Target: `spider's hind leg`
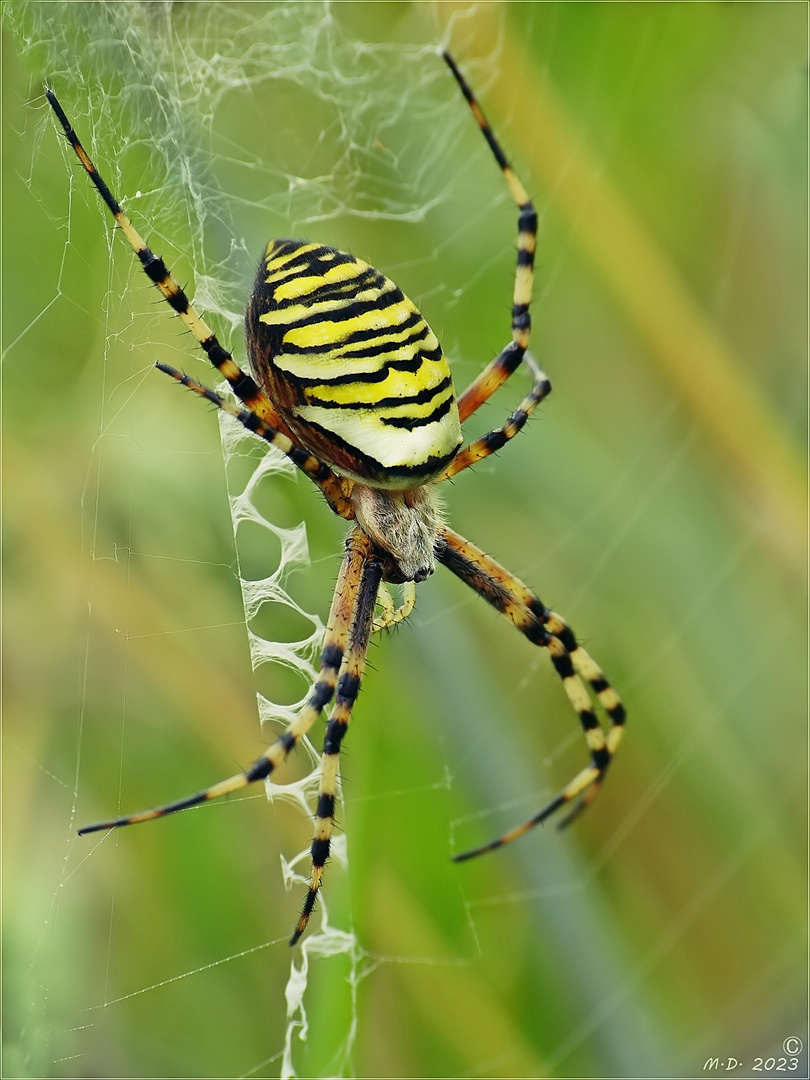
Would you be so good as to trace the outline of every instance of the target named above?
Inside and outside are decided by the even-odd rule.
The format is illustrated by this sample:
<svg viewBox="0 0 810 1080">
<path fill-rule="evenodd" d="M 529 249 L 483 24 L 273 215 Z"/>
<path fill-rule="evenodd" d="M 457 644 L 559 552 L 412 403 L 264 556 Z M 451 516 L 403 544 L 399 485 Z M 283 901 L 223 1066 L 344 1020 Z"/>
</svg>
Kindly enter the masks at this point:
<svg viewBox="0 0 810 1080">
<path fill-rule="evenodd" d="M 443 56 L 459 86 L 488 145 L 502 172 L 511 196 L 518 210 L 518 245 L 511 318 L 511 341 L 458 397 L 459 416 L 462 422 L 475 412 L 514 372 L 520 366 L 530 342 L 531 326 L 530 308 L 534 276 L 534 259 L 537 241 L 537 213 L 527 192 L 505 155 L 468 84 L 450 54 L 444 51 Z"/>
<path fill-rule="evenodd" d="M 498 451 L 521 431 L 534 410 L 551 393 L 551 382 L 530 354 L 526 352 L 524 361 L 532 376 L 532 386 L 518 407 L 507 419 L 503 425 L 490 431 L 461 449 L 439 479 L 446 480 L 494 453 Z"/>
<path fill-rule="evenodd" d="M 567 804 L 574 803 L 573 809 L 560 823 L 566 825 L 594 800 L 619 743 L 625 720 L 625 711 L 618 696 L 598 666 L 577 641 L 572 631 L 561 617 L 547 608 L 529 588 L 474 545 L 448 528 L 443 528 L 436 556 L 442 563 L 501 613 L 534 644 L 547 648 L 568 697 L 579 718 L 592 761 L 552 800 L 536 815 L 523 824 L 482 846 L 455 856 L 455 861 L 462 861 L 509 843 L 543 822 Z M 603 729 L 594 710 L 586 682 L 610 721 L 607 732 Z"/>
<path fill-rule="evenodd" d="M 221 410 L 230 414 L 246 428 L 286 455 L 319 489 L 333 512 L 342 518 L 350 519 L 354 518 L 354 511 L 347 493 L 351 490 L 348 482 L 339 477 L 325 464 L 291 440 L 281 431 L 273 427 L 256 412 L 241 408 L 191 377 L 161 362 L 156 362 L 156 367 Z"/>
<path fill-rule="evenodd" d="M 216 336 L 198 312 L 161 257 L 154 255 L 123 210 L 82 145 L 65 112 L 52 89 L 45 87 L 45 95 L 77 157 L 139 261 L 145 273 L 196 340 L 211 363 L 227 381 L 244 405 L 275 427 L 285 429 L 281 418 L 267 395 L 250 376 L 239 367 L 230 352 L 221 345 Z"/>
</svg>

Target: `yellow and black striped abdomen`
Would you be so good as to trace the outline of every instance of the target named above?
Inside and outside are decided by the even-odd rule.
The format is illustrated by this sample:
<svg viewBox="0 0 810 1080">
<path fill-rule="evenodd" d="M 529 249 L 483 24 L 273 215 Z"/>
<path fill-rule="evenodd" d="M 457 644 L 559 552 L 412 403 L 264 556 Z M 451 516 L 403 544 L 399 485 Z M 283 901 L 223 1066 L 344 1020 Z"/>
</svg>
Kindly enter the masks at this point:
<svg viewBox="0 0 810 1080">
<path fill-rule="evenodd" d="M 363 261 L 331 248 L 294 240 L 274 240 L 269 244 L 258 274 L 246 315 L 248 350 L 255 377 L 271 398 L 296 441 L 340 473 L 371 486 L 400 490 L 420 485 L 440 474 L 456 453 L 462 441 L 457 406 L 450 371 L 436 338 L 415 306 L 394 283 Z"/>
</svg>

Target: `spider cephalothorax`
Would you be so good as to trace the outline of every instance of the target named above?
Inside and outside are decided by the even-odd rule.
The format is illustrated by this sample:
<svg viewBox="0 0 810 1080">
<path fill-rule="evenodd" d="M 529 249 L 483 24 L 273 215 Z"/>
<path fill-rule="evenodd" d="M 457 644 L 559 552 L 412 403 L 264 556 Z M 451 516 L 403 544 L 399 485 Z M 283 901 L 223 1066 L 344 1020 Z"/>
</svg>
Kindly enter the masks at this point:
<svg viewBox="0 0 810 1080">
<path fill-rule="evenodd" d="M 354 483 L 351 498 L 358 524 L 371 539 L 384 560 L 384 580 L 394 583 L 421 582 L 434 572 L 435 565 L 435 546 L 443 523 L 438 492 L 432 487 L 426 486 L 400 491 L 385 490 Z"/>
<path fill-rule="evenodd" d="M 333 701 L 324 741 L 310 883 L 292 943 L 302 935 L 315 904 L 329 852 L 338 782 L 338 756 L 360 685 L 371 633 L 404 619 L 413 607 L 414 587 L 442 563 L 511 622 L 532 643 L 546 648 L 583 729 L 591 761 L 550 803 L 528 821 L 491 842 L 455 857 L 459 862 L 512 841 L 575 799 L 568 821 L 595 797 L 619 742 L 626 714 L 613 688 L 563 620 L 514 575 L 445 524 L 435 486 L 503 447 L 522 429 L 531 413 L 550 391 L 550 383 L 528 353 L 537 215 L 527 194 L 504 155 L 472 93 L 450 55 L 443 54 L 503 174 L 518 211 L 518 245 L 510 341 L 458 398 L 440 344 L 413 303 L 386 276 L 352 255 L 302 240 L 272 240 L 266 249 L 247 308 L 247 349 L 254 377 L 243 372 L 197 312 L 162 260 L 150 251 L 94 168 L 51 89 L 45 92 L 73 148 L 149 276 L 243 404 L 238 406 L 186 375 L 159 363 L 159 368 L 222 409 L 286 455 L 320 489 L 332 511 L 353 522 L 330 610 L 317 680 L 294 721 L 250 768 L 194 795 L 159 808 L 85 827 L 83 833 L 154 819 L 237 790 L 272 774 Z M 532 377 L 531 390 L 503 425 L 462 447 L 461 426 L 522 365 Z M 403 583 L 403 605 L 396 609 L 382 582 Z M 598 720 L 593 703 L 599 703 L 609 722 L 607 731 Z"/>
</svg>

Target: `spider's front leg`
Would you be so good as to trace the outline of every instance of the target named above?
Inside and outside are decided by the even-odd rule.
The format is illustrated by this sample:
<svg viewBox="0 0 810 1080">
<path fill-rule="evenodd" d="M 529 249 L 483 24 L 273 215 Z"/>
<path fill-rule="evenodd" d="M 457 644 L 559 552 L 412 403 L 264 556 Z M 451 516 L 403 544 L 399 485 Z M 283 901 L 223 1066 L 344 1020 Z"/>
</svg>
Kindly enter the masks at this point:
<svg viewBox="0 0 810 1080">
<path fill-rule="evenodd" d="M 373 624 L 375 604 L 383 573 L 383 564 L 373 553 L 369 543 L 355 597 L 349 638 L 337 686 L 334 707 L 327 726 L 323 747 L 321 777 L 311 852 L 312 864 L 311 879 L 300 917 L 290 942 L 295 945 L 306 927 L 316 902 L 330 850 L 338 782 L 338 768 L 340 748 L 348 728 L 353 707 L 358 696 Z"/>
<path fill-rule="evenodd" d="M 368 588 L 364 586 L 369 574 L 367 560 L 372 548 L 370 540 L 359 528 L 354 528 L 347 538 L 346 550 L 332 602 L 323 647 L 318 677 L 298 716 L 254 764 L 248 769 L 195 794 L 164 806 L 81 828 L 80 835 L 139 823 L 168 815 L 236 791 L 252 783 L 266 778 L 282 764 L 299 741 L 312 727 L 335 694 L 336 687 L 341 686 L 339 693 L 346 693 L 346 685 L 338 681 L 347 665 L 343 663 L 355 640 L 354 617 L 360 605 L 358 596 L 363 597 Z M 378 578 L 372 590 L 371 609 L 378 582 Z"/>
<path fill-rule="evenodd" d="M 438 560 L 500 612 L 534 644 L 547 648 L 569 699 L 579 718 L 591 756 L 591 762 L 556 797 L 531 819 L 487 844 L 455 856 L 453 861 L 463 861 L 511 842 L 546 820 L 559 809 L 578 798 L 573 810 L 560 823 L 564 827 L 591 802 L 597 793 L 618 746 L 625 722 L 625 710 L 617 694 L 599 667 L 582 647 L 562 617 L 548 609 L 526 585 L 469 541 L 446 527 L 441 530 L 437 551 Z M 596 715 L 585 681 L 611 722 L 606 733 Z"/>
</svg>

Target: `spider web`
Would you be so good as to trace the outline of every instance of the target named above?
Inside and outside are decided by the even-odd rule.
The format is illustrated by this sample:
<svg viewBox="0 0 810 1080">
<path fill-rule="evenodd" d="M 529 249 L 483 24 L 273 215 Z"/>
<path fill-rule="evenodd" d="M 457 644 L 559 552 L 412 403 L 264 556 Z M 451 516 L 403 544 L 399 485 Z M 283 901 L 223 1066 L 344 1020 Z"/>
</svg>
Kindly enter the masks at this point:
<svg viewBox="0 0 810 1080">
<path fill-rule="evenodd" d="M 124 208 L 177 275 L 193 274 L 192 298 L 226 343 L 235 342 L 239 362 L 245 288 L 252 277 L 258 250 L 256 237 L 319 235 L 345 247 L 356 229 L 424 224 L 430 209 L 447 202 L 447 178 L 439 179 L 444 140 L 457 125 L 446 92 L 441 107 L 449 122 L 423 123 L 437 109 L 437 86 L 446 76 L 435 45 L 443 33 L 434 13 L 426 10 L 390 44 L 362 39 L 354 22 L 328 3 L 267 5 L 101 4 L 86 6 L 33 3 L 6 10 L 24 52 L 31 52 L 64 102 L 75 128 Z M 324 626 L 319 616 L 304 609 L 288 591 L 288 577 L 311 564 L 305 524 L 275 525 L 266 486 L 297 474 L 285 457 L 265 448 L 226 415 L 220 414 L 221 439 L 236 550 L 235 569 L 241 590 L 252 667 L 259 677 L 270 668 L 285 668 L 301 691 L 299 699 L 272 700 L 272 692 L 256 694 L 265 743 L 292 720 L 315 676 Z M 292 957 L 285 991 L 287 1024 L 282 1048 L 249 1071 L 251 1075 L 271 1065 L 283 1076 L 296 1076 L 296 1046 L 307 1041 L 311 962 L 343 955 L 347 1022 L 335 1039 L 327 1072 L 342 1076 L 351 1066 L 357 986 L 367 961 L 346 918 L 343 927 L 331 919 L 329 892 L 320 900 L 308 934 Z M 138 364 L 129 377 L 102 389 L 103 417 L 84 496 L 88 543 L 96 559 L 104 559 L 97 536 L 102 491 L 97 486 L 111 455 L 104 443 L 143 386 L 149 369 Z M 145 356 L 159 344 L 164 312 L 118 330 L 129 301 L 117 305 L 118 284 L 110 284 L 106 300 L 105 358 L 122 340 Z M 268 798 L 285 802 L 310 823 L 318 784 L 320 755 L 306 739 L 298 755 L 308 762 L 298 780 L 266 783 Z M 276 639 L 257 626 L 267 608 L 292 612 L 309 631 L 295 640 Z M 221 118 L 242 108 L 253 108 L 262 122 L 257 141 L 238 143 Z M 283 882 L 299 896 L 308 877 L 309 846 L 290 857 L 281 856 Z M 126 252 L 104 218 L 112 272 L 125 283 L 131 277 Z M 132 999 L 244 955 L 239 954 L 105 1001 L 105 1006 Z M 297 119 L 260 113 L 275 94 L 313 120 L 296 136 Z M 94 195 L 77 174 L 67 152 L 71 217 L 75 200 L 92 204 Z M 334 867 L 347 865 L 347 839 L 338 832 L 332 845 L 332 888 L 341 888 Z M 134 162 L 146 188 L 134 192 L 128 186 Z M 115 560 L 138 558 L 129 544 L 115 549 Z M 57 1067 L 82 1057 L 81 1052 L 56 1058 Z M 189 343 L 183 341 L 175 349 L 173 363 Z M 217 177 L 210 167 L 215 159 L 223 168 Z M 261 571 L 243 571 L 245 560 Z M 129 430 L 133 442 L 147 435 Z M 461 25 L 472 12 L 459 11 Z"/>
<path fill-rule="evenodd" d="M 78 593 L 77 656 L 57 668 L 51 739 L 21 743 L 43 783 L 35 806 L 63 794 L 53 820 L 38 818 L 22 859 L 31 882 L 18 949 L 31 972 L 15 1002 L 24 1056 L 6 1059 L 6 1075 L 351 1075 L 358 1072 L 409 1075 L 704 1075 L 707 1059 L 775 1054 L 804 1031 L 801 832 L 802 646 L 805 637 L 778 440 L 735 396 L 748 383 L 781 431 L 803 431 L 796 319 L 802 228 L 783 223 L 794 191 L 796 52 L 770 29 L 782 18 L 699 5 L 569 5 L 165 4 L 10 4 L 3 11 L 32 75 L 22 128 L 32 157 L 20 168 L 43 224 L 14 271 L 22 277 L 55 235 L 62 257 L 53 298 L 30 280 L 19 335 L 6 345 L 6 394 L 17 375 L 46 418 L 33 428 L 53 460 L 25 475 L 49 512 L 20 506 L 46 592 L 31 634 L 31 656 L 46 659 L 63 612 L 54 596 Z M 293 715 L 311 680 L 343 530 L 289 464 L 221 417 L 222 449 L 212 442 L 213 417 L 153 372 L 156 358 L 211 381 L 186 334 L 179 337 L 66 147 L 61 157 L 40 88 L 46 74 L 112 190 L 241 363 L 243 302 L 266 238 L 298 235 L 353 250 L 397 280 L 428 315 L 463 387 L 504 342 L 514 261 L 514 208 L 435 50 L 451 44 L 539 206 L 541 234 L 534 347 L 556 390 L 516 449 L 452 486 L 452 522 L 560 608 L 629 701 L 631 728 L 604 795 L 576 830 L 537 835 L 457 874 L 446 857 L 527 817 L 582 765 L 584 749 L 547 660 L 439 573 L 420 590 L 416 616 L 372 656 L 342 762 L 344 815 L 323 897 L 300 949 L 286 944 L 303 893 L 319 755 L 309 744 L 264 792 L 79 847 L 76 824 L 180 796 L 251 761 Z M 81 544 L 46 542 L 61 499 L 62 456 L 84 475 Z M 573 123 L 563 137 L 553 95 L 514 58 L 521 38 L 534 41 L 538 68 L 564 74 Z M 696 383 L 716 415 L 673 374 L 652 370 L 670 337 L 678 341 L 677 366 L 703 365 Z M 93 444 L 72 446 L 69 417 L 96 408 Z M 764 461 L 765 486 L 732 433 L 742 430 Z M 29 865 L 38 851 L 64 868 L 56 885 Z M 524 385 L 486 409 L 480 427 L 498 423 Z M 718 353 L 734 359 L 732 381 L 712 382 Z M 611 181 L 633 193 L 623 208 L 609 203 Z M 666 200 L 691 208 L 660 224 Z M 27 805 L 13 774 L 8 806 Z M 575 272 L 573 250 L 583 250 L 590 272 Z M 48 407 L 55 387 L 66 387 L 63 407 Z M 689 199 L 672 195 L 669 177 L 678 176 Z M 778 303 L 771 274 L 785 262 Z M 67 852 L 48 843 L 67 832 Z"/>
</svg>

